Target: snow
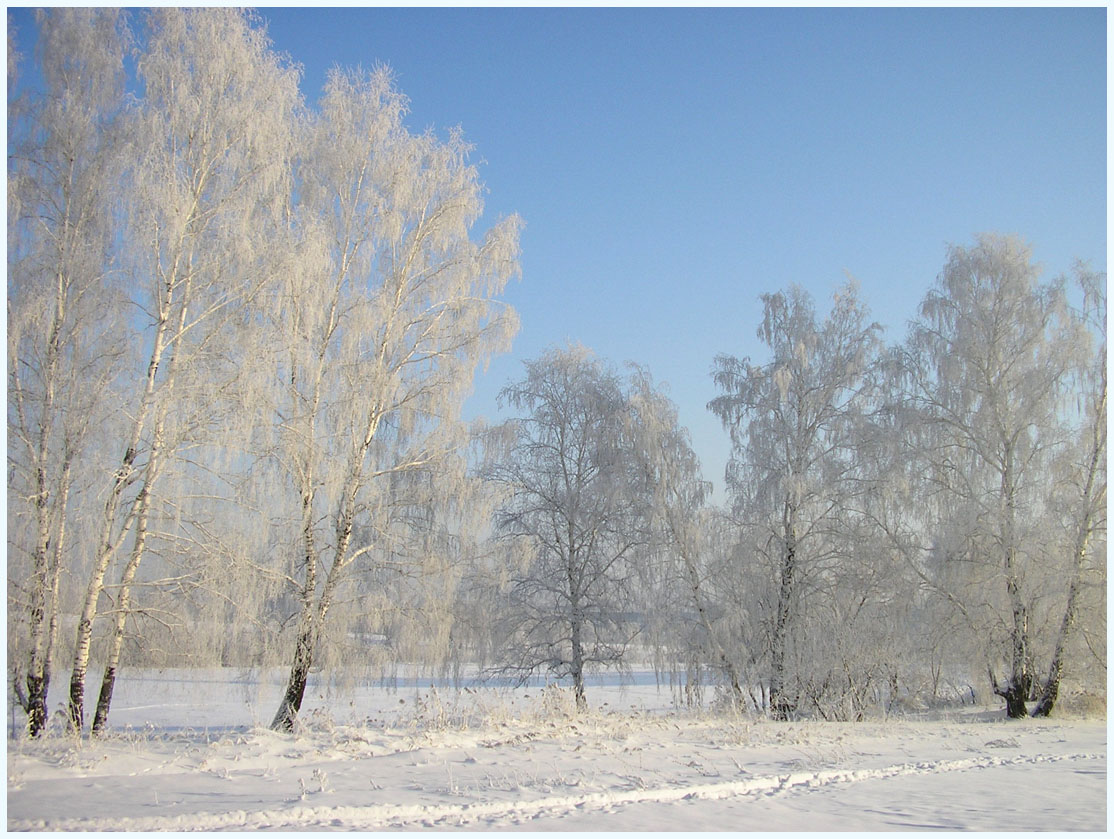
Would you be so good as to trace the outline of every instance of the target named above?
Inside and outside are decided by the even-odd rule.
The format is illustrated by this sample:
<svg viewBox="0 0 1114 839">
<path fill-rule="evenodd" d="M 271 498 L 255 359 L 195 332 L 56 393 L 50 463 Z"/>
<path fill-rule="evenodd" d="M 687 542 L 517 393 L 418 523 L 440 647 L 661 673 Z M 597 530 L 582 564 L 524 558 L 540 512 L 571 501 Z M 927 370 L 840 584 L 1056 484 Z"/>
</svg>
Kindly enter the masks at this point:
<svg viewBox="0 0 1114 839">
<path fill-rule="evenodd" d="M 1074 719 L 1006 721 L 999 710 L 959 707 L 941 712 L 848 723 L 805 721 L 782 723 L 677 706 L 668 687 L 658 689 L 649 673 L 635 674 L 632 685 L 602 678 L 589 685 L 590 713 L 576 718 L 568 692 L 557 688 L 431 687 L 428 679 L 401 680 L 402 687 L 371 682 L 344 687 L 313 685 L 296 735 L 281 735 L 265 729 L 281 690 L 281 674 L 232 671 L 122 672 L 108 738 L 78 741 L 55 733 L 38 742 L 8 739 L 8 830 L 383 830 L 387 829 L 700 831 L 891 830 L 1106 830 L 1106 720 Z"/>
</svg>

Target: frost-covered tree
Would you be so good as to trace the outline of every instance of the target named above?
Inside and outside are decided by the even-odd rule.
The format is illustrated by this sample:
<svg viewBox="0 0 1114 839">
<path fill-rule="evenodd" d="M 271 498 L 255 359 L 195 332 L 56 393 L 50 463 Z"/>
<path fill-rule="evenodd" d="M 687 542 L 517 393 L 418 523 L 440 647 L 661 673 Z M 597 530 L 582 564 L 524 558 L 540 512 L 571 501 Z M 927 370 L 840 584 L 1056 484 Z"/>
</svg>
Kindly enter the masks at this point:
<svg viewBox="0 0 1114 839">
<path fill-rule="evenodd" d="M 1076 629 L 1077 620 L 1084 607 L 1084 590 L 1089 576 L 1098 578 L 1092 585 L 1096 591 L 1105 592 L 1105 568 L 1107 421 L 1107 356 L 1106 277 L 1080 267 L 1076 274 L 1082 296 L 1081 325 L 1089 330 L 1095 341 L 1095 352 L 1084 357 L 1074 376 L 1073 390 L 1081 400 L 1079 408 L 1080 421 L 1073 440 L 1057 465 L 1058 481 L 1064 492 L 1057 498 L 1057 506 L 1062 512 L 1065 551 L 1071 554 L 1066 564 L 1067 582 L 1063 612 L 1055 638 L 1051 660 L 1032 716 L 1048 716 L 1059 698 L 1061 682 L 1067 665 L 1068 646 Z M 1099 614 L 1105 598 L 1099 598 Z M 1084 631 L 1098 628 L 1084 625 Z"/>
<path fill-rule="evenodd" d="M 627 646 L 638 631 L 637 616 L 627 614 L 632 603 L 637 551 L 648 542 L 648 511 L 645 475 L 640 469 L 630 428 L 630 393 L 622 378 L 582 346 L 551 350 L 526 364 L 526 377 L 502 389 L 501 402 L 523 413 L 511 422 L 515 441 L 505 460 L 493 467 L 489 476 L 507 488 L 510 498 L 496 513 L 496 533 L 507 541 L 511 555 L 504 606 L 497 630 L 503 646 L 503 672 L 514 672 L 524 678 L 539 670 L 572 680 L 577 707 L 586 709 L 585 674 L 590 667 L 620 665 Z"/>
<path fill-rule="evenodd" d="M 131 370 L 120 375 L 121 411 L 126 419 L 117 451 L 119 460 L 102 493 L 103 513 L 78 622 L 70 684 L 70 716 L 75 729 L 83 725 L 85 680 L 97 607 L 107 596 L 105 577 L 114 559 L 123 561 L 110 610 L 114 616 L 93 730 L 106 723 L 133 583 L 147 547 L 160 477 L 182 449 L 203 443 L 208 422 L 205 406 L 217 400 L 238 371 L 225 350 L 234 340 L 232 327 L 275 274 L 274 253 L 264 231 L 285 205 L 291 123 L 297 99 L 297 74 L 269 52 L 263 32 L 241 13 L 231 9 L 187 10 L 161 9 L 150 13 L 138 67 L 144 96 L 129 113 L 126 125 L 131 159 L 120 217 L 121 260 L 132 290 L 131 307 L 116 313 L 114 342 L 131 350 Z"/>
<path fill-rule="evenodd" d="M 836 293 L 831 313 L 819 324 L 811 299 L 801 288 L 763 296 L 764 314 L 758 335 L 770 350 L 770 360 L 761 366 L 723 354 L 716 359 L 712 377 L 722 394 L 708 404 L 732 436 L 733 452 L 726 475 L 736 512 L 750 541 L 746 553 L 765 570 L 772 588 L 765 612 L 770 714 L 782 720 L 794 712 L 799 699 L 788 683 L 795 642 L 800 641 L 807 593 L 818 590 L 824 577 L 851 553 L 841 539 L 842 519 L 860 484 L 854 479 L 856 427 L 866 404 L 867 374 L 879 351 L 878 325 L 871 323 L 852 283 Z"/>
<path fill-rule="evenodd" d="M 715 578 L 714 535 L 718 526 L 715 512 L 707 506 L 712 486 L 702 478 L 699 460 L 692 448 L 688 431 L 680 424 L 675 404 L 654 383 L 647 370 L 634 369 L 630 397 L 630 430 L 637 467 L 641 472 L 639 482 L 648 492 L 651 538 L 655 553 L 663 558 L 666 585 L 662 601 L 651 605 L 659 621 L 659 643 L 675 649 L 682 646 L 679 634 L 682 613 L 694 614 L 696 650 L 697 665 L 709 667 L 720 672 L 733 706 L 742 708 L 744 701 L 739 662 L 746 654 L 731 647 L 741 642 L 730 635 L 721 618 L 723 611 Z"/>
<path fill-rule="evenodd" d="M 277 430 L 270 460 L 291 496 L 293 512 L 275 525 L 276 542 L 295 553 L 288 577 L 298 596 L 288 684 L 271 726 L 286 731 L 293 726 L 329 615 L 342 585 L 360 565 L 409 555 L 433 533 L 434 502 L 462 498 L 465 488 L 463 449 L 468 437 L 459 416 L 477 365 L 506 348 L 517 324 L 512 310 L 494 299 L 517 270 L 519 219 L 512 216 L 490 228 L 479 243 L 469 237 L 482 211 L 482 186 L 459 132 L 442 141 L 432 134 L 413 135 L 403 123 L 407 104 L 386 69 L 332 73 L 307 131 L 305 152 L 299 157 L 297 198 L 291 220 L 300 234 L 296 257 L 272 306 L 274 399 Z"/>
<path fill-rule="evenodd" d="M 120 12 L 73 9 L 40 12 L 36 55 L 44 86 L 9 104 L 8 285 L 9 586 L 19 593 L 9 603 L 10 615 L 27 618 L 13 633 L 26 639 L 26 652 L 15 657 L 25 689 L 18 683 L 32 736 L 39 735 L 46 721 L 47 696 L 58 631 L 61 575 L 74 567 L 76 553 L 70 531 L 73 485 L 89 479 L 88 458 L 91 434 L 106 420 L 110 386 L 122 350 L 114 339 L 112 315 L 122 308 L 113 249 L 114 223 L 119 205 L 117 188 L 127 148 L 120 125 L 127 35 Z"/>
<path fill-rule="evenodd" d="M 219 578 L 290 579 L 301 596 L 291 682 L 275 725 L 291 725 L 321 632 L 340 585 L 362 558 L 403 557 L 433 575 L 467 551 L 471 512 L 480 510 L 461 450 L 469 435 L 458 417 L 476 366 L 506 345 L 515 327 L 514 313 L 493 299 L 517 269 L 517 217 L 498 223 L 477 243 L 469 235 L 482 210 L 482 188 L 461 136 L 411 135 L 402 124 L 406 104 L 385 73 L 333 73 L 318 113 L 307 113 L 299 100 L 297 71 L 273 52 L 256 17 L 230 9 L 161 9 L 143 14 L 135 55 L 135 92 L 124 95 L 124 55 L 132 37 L 120 14 L 60 11 L 41 16 L 44 94 L 13 99 L 9 113 L 9 376 L 10 484 L 19 495 L 9 506 L 10 600 L 20 690 L 36 731 L 41 729 L 59 600 L 76 600 L 69 717 L 77 730 L 84 724 L 85 683 L 97 626 L 105 626 L 104 675 L 92 729 L 104 728 L 129 621 L 156 601 L 162 609 L 185 584 L 232 591 Z M 428 616 L 450 595 L 429 578 L 387 593 Z M 244 623 L 228 601 L 219 609 L 182 603 L 179 616 L 219 615 Z M 230 658 L 229 637 L 244 638 L 243 627 L 229 627 L 225 641 L 205 640 Z M 82 539 L 69 541 L 72 507 L 83 515 Z M 272 476 L 294 499 L 289 516 Z M 297 568 L 282 567 L 297 544 Z M 58 592 L 65 579 L 84 589 Z M 376 575 L 362 576 L 363 595 Z"/>
<path fill-rule="evenodd" d="M 925 577 L 965 618 L 972 631 L 986 636 L 986 665 L 994 692 L 1006 701 L 1008 717 L 1023 717 L 1036 680 L 1034 634 L 1040 606 L 1063 578 L 1053 561 L 1055 531 L 1048 518 L 1051 467 L 1066 441 L 1064 398 L 1085 340 L 1068 311 L 1063 282 L 1041 283 L 1028 246 L 1013 237 L 983 234 L 971 248 L 953 247 L 937 284 L 926 296 L 900 355 L 899 370 L 909 447 L 903 455 L 917 461 L 924 486 L 920 514 L 931 514 L 932 572 Z"/>
</svg>

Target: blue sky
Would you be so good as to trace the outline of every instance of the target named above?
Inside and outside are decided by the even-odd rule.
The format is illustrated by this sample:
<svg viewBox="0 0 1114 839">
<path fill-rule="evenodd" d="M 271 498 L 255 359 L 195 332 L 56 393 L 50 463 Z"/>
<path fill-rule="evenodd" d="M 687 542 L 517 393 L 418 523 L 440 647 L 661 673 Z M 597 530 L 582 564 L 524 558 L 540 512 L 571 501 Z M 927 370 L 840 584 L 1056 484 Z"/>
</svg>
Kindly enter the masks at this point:
<svg viewBox="0 0 1114 839">
<path fill-rule="evenodd" d="M 496 360 L 478 383 L 468 410 L 496 419 L 495 393 L 522 371 L 521 362 L 554 344 L 577 340 L 616 363 L 638 361 L 669 386 L 709 478 L 720 488 L 729 449 L 726 434 L 704 406 L 716 394 L 708 371 L 717 352 L 763 358 L 755 333 L 761 314 L 760 294 L 798 283 L 823 305 L 848 273 L 857 278 L 872 312 L 894 341 L 942 266 L 948 243 L 965 244 L 979 231 L 1014 232 L 1026 237 L 1050 273 L 1067 271 L 1076 257 L 1106 269 L 1106 9 L 1080 9 L 359 9 L 262 9 L 274 45 L 305 67 L 304 94 L 315 101 L 329 66 L 387 63 L 411 102 L 411 129 L 463 127 L 488 190 L 486 223 L 514 211 L 524 217 L 522 276 L 505 294 L 523 320 L 512 354 Z"/>
</svg>

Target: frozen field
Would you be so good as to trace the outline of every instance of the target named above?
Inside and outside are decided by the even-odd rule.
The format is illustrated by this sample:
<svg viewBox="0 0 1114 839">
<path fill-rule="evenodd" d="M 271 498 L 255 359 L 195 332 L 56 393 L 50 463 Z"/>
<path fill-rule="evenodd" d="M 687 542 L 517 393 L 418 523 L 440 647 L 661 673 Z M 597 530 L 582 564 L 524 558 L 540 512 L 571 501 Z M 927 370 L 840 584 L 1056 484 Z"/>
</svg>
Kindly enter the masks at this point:
<svg viewBox="0 0 1114 839">
<path fill-rule="evenodd" d="M 265 728 L 277 704 L 279 683 L 236 671 L 190 673 L 167 671 L 123 674 L 113 707 L 114 734 L 98 742 L 52 736 L 39 743 L 8 740 L 8 829 L 13 830 L 355 830 L 422 829 L 596 831 L 600 830 L 757 831 L 886 830 L 1105 831 L 1107 730 L 1105 720 L 1004 721 L 1000 713 L 977 709 L 861 723 L 770 722 L 676 709 L 669 688 L 657 689 L 645 673 L 634 685 L 598 684 L 589 687 L 590 713 L 573 719 L 568 695 L 556 689 L 430 689 L 428 679 L 389 687 L 361 684 L 342 691 L 312 690 L 298 735 L 278 735 Z"/>
</svg>

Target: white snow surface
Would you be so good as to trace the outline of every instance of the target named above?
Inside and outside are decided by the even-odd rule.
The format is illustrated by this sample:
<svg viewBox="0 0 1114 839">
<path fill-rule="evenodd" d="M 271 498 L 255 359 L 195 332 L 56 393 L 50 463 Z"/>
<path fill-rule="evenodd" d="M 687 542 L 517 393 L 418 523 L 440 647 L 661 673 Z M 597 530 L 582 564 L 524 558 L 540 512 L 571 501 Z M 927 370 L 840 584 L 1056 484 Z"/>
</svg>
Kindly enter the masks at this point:
<svg viewBox="0 0 1114 839">
<path fill-rule="evenodd" d="M 286 736 L 265 728 L 281 689 L 281 675 L 229 671 L 124 671 L 117 686 L 110 735 L 93 741 L 52 734 L 37 742 L 8 739 L 8 830 L 89 831 L 303 831 L 421 829 L 588 831 L 836 831 L 858 830 L 1106 831 L 1106 720 L 1072 719 L 1007 721 L 1000 710 L 965 708 L 852 723 L 808 721 L 780 723 L 677 705 L 675 693 L 644 672 L 625 685 L 604 678 L 589 686 L 590 712 L 574 716 L 568 691 L 554 688 L 432 687 L 426 678 L 385 686 L 378 681 L 327 689 L 311 684 L 298 732 Z"/>
</svg>

